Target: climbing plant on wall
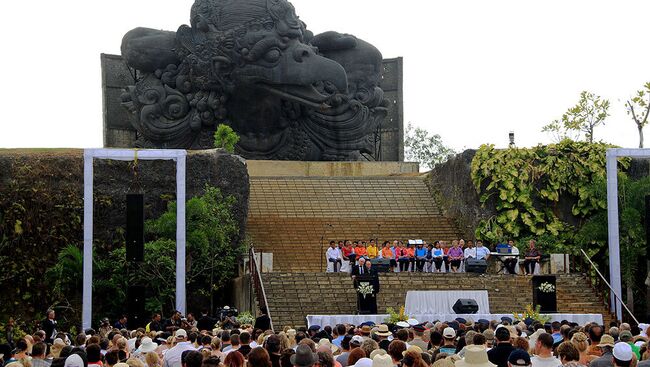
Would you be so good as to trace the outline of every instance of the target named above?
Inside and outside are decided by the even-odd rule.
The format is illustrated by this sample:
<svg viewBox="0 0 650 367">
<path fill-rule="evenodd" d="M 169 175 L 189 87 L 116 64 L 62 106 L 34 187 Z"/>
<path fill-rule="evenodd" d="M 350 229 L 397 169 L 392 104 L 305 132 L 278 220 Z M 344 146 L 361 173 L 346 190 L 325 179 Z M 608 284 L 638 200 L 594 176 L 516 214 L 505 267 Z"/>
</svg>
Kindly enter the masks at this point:
<svg viewBox="0 0 650 367">
<path fill-rule="evenodd" d="M 494 217 L 481 221 L 475 233 L 479 237 L 494 242 L 501 241 L 509 237 L 539 236 L 548 235 L 555 237 L 560 245 L 571 237 L 576 222 L 580 222 L 595 212 L 606 208 L 606 199 L 595 191 L 593 182 L 606 180 L 605 161 L 606 149 L 613 147 L 605 143 L 578 142 L 567 139 L 555 144 L 538 146 L 530 148 L 519 148 L 497 149 L 492 145 L 482 145 L 474 156 L 471 167 L 472 180 L 480 196 L 481 203 L 493 202 L 497 213 Z M 570 203 L 570 218 L 562 214 L 562 208 L 566 203 Z M 628 160 L 620 160 L 624 167 L 628 165 Z"/>
</svg>

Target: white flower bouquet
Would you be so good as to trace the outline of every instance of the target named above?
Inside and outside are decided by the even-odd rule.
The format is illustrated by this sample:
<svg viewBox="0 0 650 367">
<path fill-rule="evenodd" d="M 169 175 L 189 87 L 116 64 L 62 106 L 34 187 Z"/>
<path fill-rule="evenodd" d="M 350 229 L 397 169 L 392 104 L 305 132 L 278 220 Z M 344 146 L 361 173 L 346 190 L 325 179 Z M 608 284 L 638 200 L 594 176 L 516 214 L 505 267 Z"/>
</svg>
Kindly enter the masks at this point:
<svg viewBox="0 0 650 367">
<path fill-rule="evenodd" d="M 538 288 L 538 290 L 539 290 L 544 293 L 554 293 L 556 290 L 555 286 L 552 284 L 548 282 L 542 282 Z"/>
<path fill-rule="evenodd" d="M 360 282 L 356 292 L 360 293 L 364 298 L 369 294 L 373 294 L 374 290 L 373 286 L 368 282 Z"/>
</svg>

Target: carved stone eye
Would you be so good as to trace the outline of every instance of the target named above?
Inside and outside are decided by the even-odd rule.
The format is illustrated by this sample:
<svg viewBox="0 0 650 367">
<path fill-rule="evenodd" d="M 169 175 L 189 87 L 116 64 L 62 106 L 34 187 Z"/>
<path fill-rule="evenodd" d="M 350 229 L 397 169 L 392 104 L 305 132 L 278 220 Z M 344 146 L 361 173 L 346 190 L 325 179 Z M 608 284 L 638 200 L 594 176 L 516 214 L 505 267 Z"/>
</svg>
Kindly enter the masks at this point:
<svg viewBox="0 0 650 367">
<path fill-rule="evenodd" d="M 279 60 L 281 55 L 279 50 L 276 48 L 272 48 L 263 56 L 264 60 L 270 63 L 274 63 L 278 61 Z"/>
</svg>

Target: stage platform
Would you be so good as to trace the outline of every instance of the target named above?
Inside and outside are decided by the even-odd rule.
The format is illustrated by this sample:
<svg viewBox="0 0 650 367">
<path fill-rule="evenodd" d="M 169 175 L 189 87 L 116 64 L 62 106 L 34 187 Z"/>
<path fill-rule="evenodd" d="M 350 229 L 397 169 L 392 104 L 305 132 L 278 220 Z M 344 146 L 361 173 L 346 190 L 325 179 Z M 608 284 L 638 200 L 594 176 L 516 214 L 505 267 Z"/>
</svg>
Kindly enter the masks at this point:
<svg viewBox="0 0 650 367">
<path fill-rule="evenodd" d="M 377 314 L 375 315 L 307 315 L 306 318 L 308 327 L 312 325 L 318 325 L 322 327 L 329 325 L 333 327 L 338 324 L 346 323 L 351 324 L 358 325 L 364 322 L 371 321 L 377 324 L 381 324 L 390 315 L 386 314 Z M 409 314 L 410 317 L 414 318 L 420 322 L 431 321 L 450 321 L 460 317 L 469 320 L 476 321 L 480 319 L 495 320 L 500 320 L 503 316 L 513 318 L 513 314 L 413 314 Z M 591 322 L 595 322 L 603 326 L 603 318 L 602 314 L 581 314 L 556 313 L 547 315 L 551 317 L 551 322 L 567 320 L 582 325 Z"/>
</svg>

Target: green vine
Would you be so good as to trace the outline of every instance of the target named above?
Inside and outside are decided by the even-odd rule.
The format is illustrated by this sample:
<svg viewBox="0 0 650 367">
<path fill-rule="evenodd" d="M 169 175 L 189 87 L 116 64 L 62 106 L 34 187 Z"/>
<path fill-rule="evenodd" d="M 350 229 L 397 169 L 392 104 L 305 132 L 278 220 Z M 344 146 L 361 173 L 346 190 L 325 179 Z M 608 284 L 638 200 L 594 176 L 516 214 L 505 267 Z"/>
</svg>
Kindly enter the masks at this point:
<svg viewBox="0 0 650 367">
<path fill-rule="evenodd" d="M 605 143 L 578 142 L 566 139 L 559 143 L 528 148 L 519 148 L 497 149 L 492 145 L 482 145 L 476 153 L 471 164 L 471 174 L 472 180 L 480 196 L 481 203 L 493 202 L 497 214 L 490 219 L 481 221 L 475 233 L 479 237 L 494 242 L 502 241 L 510 237 L 551 235 L 559 238 L 560 243 L 575 227 L 560 218 L 560 201 L 572 203 L 571 214 L 579 221 L 606 207 L 606 200 L 594 190 L 592 183 L 606 180 L 606 149 L 614 147 Z M 622 167 L 627 167 L 629 160 L 621 160 Z"/>
</svg>

